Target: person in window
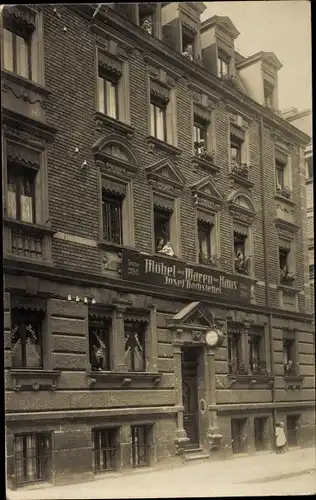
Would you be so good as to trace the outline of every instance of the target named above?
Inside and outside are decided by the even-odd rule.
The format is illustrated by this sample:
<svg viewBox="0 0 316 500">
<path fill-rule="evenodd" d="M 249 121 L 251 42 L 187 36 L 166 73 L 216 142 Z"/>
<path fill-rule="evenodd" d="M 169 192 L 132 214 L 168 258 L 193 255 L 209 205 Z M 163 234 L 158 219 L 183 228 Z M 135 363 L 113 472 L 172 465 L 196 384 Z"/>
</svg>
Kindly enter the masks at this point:
<svg viewBox="0 0 316 500">
<path fill-rule="evenodd" d="M 183 53 L 181 54 L 186 57 L 191 61 L 195 60 L 194 59 L 193 54 L 193 49 L 192 44 L 188 44 Z"/>
<path fill-rule="evenodd" d="M 172 246 L 170 241 L 166 241 L 165 243 L 163 238 L 161 238 L 157 246 L 157 252 L 162 254 L 170 256 L 174 256 L 175 254 L 175 253 Z"/>
<path fill-rule="evenodd" d="M 141 25 L 141 28 L 145 30 L 148 34 L 152 35 L 152 30 L 153 26 L 152 21 L 150 17 L 148 17 L 144 19 Z"/>
<path fill-rule="evenodd" d="M 104 369 L 105 351 L 104 353 L 105 347 L 104 343 L 101 340 L 97 335 L 95 335 L 94 344 L 93 342 L 92 349 L 92 357 L 91 361 L 92 369 L 101 371 Z"/>
<path fill-rule="evenodd" d="M 276 422 L 275 434 L 276 438 L 276 453 L 278 454 L 287 452 L 286 451 L 286 444 L 287 442 L 284 429 L 284 423 L 282 422 Z"/>
</svg>

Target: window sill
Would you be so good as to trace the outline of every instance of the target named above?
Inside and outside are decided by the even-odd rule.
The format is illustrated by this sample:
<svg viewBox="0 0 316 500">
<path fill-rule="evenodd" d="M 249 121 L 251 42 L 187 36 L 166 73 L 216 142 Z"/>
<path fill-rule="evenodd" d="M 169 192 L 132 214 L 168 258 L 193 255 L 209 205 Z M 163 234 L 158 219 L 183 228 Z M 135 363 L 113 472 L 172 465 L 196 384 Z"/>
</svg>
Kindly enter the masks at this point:
<svg viewBox="0 0 316 500">
<path fill-rule="evenodd" d="M 159 385 L 161 380 L 162 374 L 154 372 L 125 372 L 103 371 L 95 371 L 87 371 L 88 383 L 89 387 L 92 388 L 96 386 L 104 388 L 111 388 L 124 387 L 128 389 L 133 389 L 137 387 L 141 388 L 144 387 L 154 387 Z"/>
<path fill-rule="evenodd" d="M 165 254 L 155 252 L 151 254 L 147 254 L 155 257 L 159 257 L 176 262 L 187 263 L 185 260 L 178 258 L 180 257 L 174 256 L 169 256 Z M 144 253 L 146 252 L 141 252 Z"/>
<path fill-rule="evenodd" d="M 220 268 L 220 264 L 214 263 L 210 263 L 206 264 L 201 262 L 197 262 L 196 265 L 199 267 L 207 269 L 212 269 L 219 270 Z"/>
<path fill-rule="evenodd" d="M 294 206 L 297 204 L 291 200 L 291 199 L 284 196 L 283 196 L 277 192 L 276 193 L 274 196 L 275 199 L 280 201 L 285 202 L 292 206 Z"/>
<path fill-rule="evenodd" d="M 16 74 L 16 73 L 11 72 L 6 70 L 2 70 L 1 72 L 3 80 L 5 81 L 7 80 L 18 85 L 22 86 L 27 89 L 36 92 L 41 95 L 45 97 L 48 97 L 51 93 L 51 91 L 46 87 L 38 83 Z"/>
<path fill-rule="evenodd" d="M 263 385 L 269 387 L 267 388 L 272 388 L 274 384 L 274 377 L 270 375 L 264 373 L 260 374 L 256 373 L 257 374 L 244 374 L 246 375 L 238 374 L 229 374 L 228 379 L 230 383 L 230 387 L 234 387 L 238 388 L 241 386 L 248 385 L 254 387 L 258 385 L 262 386 Z"/>
<path fill-rule="evenodd" d="M 42 390 L 56 390 L 57 380 L 62 372 L 56 370 L 26 369 L 15 369 L 11 368 L 10 373 L 14 384 L 13 391 L 20 391 L 21 389 L 28 390 L 35 390 L 33 391 Z"/>
<path fill-rule="evenodd" d="M 301 389 L 301 388 L 304 378 L 305 377 L 294 374 L 289 375 L 288 373 L 288 375 L 284 375 L 285 389 L 286 390 L 297 390 Z"/>
<path fill-rule="evenodd" d="M 155 150 L 156 149 L 161 150 L 170 154 L 175 155 L 180 155 L 182 152 L 182 150 L 166 142 L 156 138 L 152 136 L 148 136 L 147 139 L 148 148 L 150 152 L 154 152 Z"/>
<path fill-rule="evenodd" d="M 44 234 L 53 235 L 57 232 L 56 231 L 45 225 L 44 225 L 29 223 L 21 221 L 7 217 L 4 217 L 4 225 L 8 226 L 15 229 L 19 229 L 26 232 L 30 234 L 39 234 L 43 235 Z"/>
<path fill-rule="evenodd" d="M 130 246 L 121 244 L 119 244 L 105 240 L 99 240 L 97 244 L 98 247 L 103 249 L 117 251 L 118 253 L 125 249 L 136 251 L 135 247 Z"/>
<path fill-rule="evenodd" d="M 254 282 L 257 282 L 257 280 L 252 276 L 248 274 L 246 274 L 240 273 L 235 270 L 234 270 L 233 274 L 239 277 L 242 277 L 250 280 Z"/>
<path fill-rule="evenodd" d="M 293 284 L 294 285 L 289 284 L 279 283 L 278 288 L 281 290 L 285 290 L 283 291 L 297 293 L 299 292 L 299 288 Z"/>
<path fill-rule="evenodd" d="M 106 115 L 105 114 L 100 112 L 96 112 L 94 115 L 94 119 L 96 123 L 96 127 L 101 129 L 102 131 L 103 126 L 107 126 L 119 132 L 120 132 L 130 138 L 134 136 L 135 128 L 121 121 Z"/>
<path fill-rule="evenodd" d="M 234 183 L 238 184 L 250 189 L 254 187 L 254 183 L 247 179 L 241 176 L 231 172 L 228 174 L 228 178 L 234 181 Z"/>
<path fill-rule="evenodd" d="M 201 158 L 197 156 L 195 156 L 191 158 L 191 162 L 194 167 L 198 167 L 201 168 L 206 171 L 213 174 L 220 172 L 220 168 L 211 161 L 206 159 Z"/>
</svg>

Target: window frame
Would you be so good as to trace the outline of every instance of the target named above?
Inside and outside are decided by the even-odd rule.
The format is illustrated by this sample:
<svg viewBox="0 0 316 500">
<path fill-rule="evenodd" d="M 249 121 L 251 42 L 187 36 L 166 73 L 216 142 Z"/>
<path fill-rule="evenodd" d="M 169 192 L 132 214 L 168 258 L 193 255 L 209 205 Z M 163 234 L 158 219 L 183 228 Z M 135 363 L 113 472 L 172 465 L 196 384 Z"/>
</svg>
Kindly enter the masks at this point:
<svg viewBox="0 0 316 500">
<path fill-rule="evenodd" d="M 37 370 L 44 370 L 43 333 L 44 315 L 42 311 L 31 311 L 27 309 L 19 309 L 13 308 L 11 311 L 11 339 L 12 369 Z M 29 345 L 34 345 L 38 346 L 39 353 L 35 355 L 40 361 L 38 366 L 30 367 L 27 361 L 27 351 L 26 346 L 30 344 L 26 340 L 26 334 L 28 325 L 25 324 L 28 323 L 32 326 L 36 325 L 35 329 L 38 343 Z M 20 339 L 23 334 L 23 340 L 12 343 L 14 333 L 13 331 L 14 325 L 20 325 L 26 314 L 28 321 L 25 321 L 22 329 L 22 334 L 20 333 Z M 15 365 L 13 361 L 15 356 L 14 351 L 17 344 L 21 345 L 21 361 Z"/>
<path fill-rule="evenodd" d="M 89 360 L 92 371 L 112 371 L 111 361 L 112 345 L 112 322 L 110 318 L 104 318 L 106 317 L 99 318 L 95 318 L 92 314 L 89 318 Z M 93 361 L 93 346 L 92 341 L 93 335 L 96 336 L 100 346 L 99 349 L 105 351 L 104 361 L 103 365 L 102 370 L 100 370 L 100 363 L 97 368 L 98 361 L 95 355 L 95 364 Z M 100 332 L 94 333 L 95 330 L 103 330 Z M 104 344 L 104 347 L 101 345 Z M 97 334 L 99 337 L 98 339 Z"/>
<path fill-rule="evenodd" d="M 124 355 L 125 363 L 127 367 L 127 371 L 131 373 L 146 372 L 147 342 L 146 343 L 147 329 L 147 323 L 142 321 L 133 321 L 126 319 L 124 321 Z M 142 366 L 140 370 L 135 370 L 136 364 L 135 360 L 137 353 L 137 349 L 136 348 L 139 344 L 142 348 L 142 355 L 141 360 Z M 130 359 L 131 361 L 131 365 L 129 368 L 128 357 L 127 359 L 128 352 L 132 353 Z M 138 336 L 138 340 L 134 339 L 136 334 Z M 129 345 L 130 351 L 125 348 Z"/>
<path fill-rule="evenodd" d="M 150 435 L 152 431 L 152 425 L 144 424 L 146 425 L 135 425 L 131 426 L 131 435 L 132 439 L 131 448 L 131 461 L 134 468 L 142 467 L 146 467 L 150 465 L 150 461 L 151 457 L 150 456 L 152 444 Z M 136 431 L 141 431 L 143 434 L 142 438 L 143 442 L 141 445 L 136 445 L 136 441 L 140 440 L 138 435 L 137 437 L 138 432 Z M 144 449 L 144 454 L 145 458 L 143 463 L 140 463 L 139 449 Z"/>
<path fill-rule="evenodd" d="M 16 485 L 19 486 L 47 481 L 49 477 L 49 473 L 51 454 L 50 450 L 51 448 L 51 434 L 44 432 L 32 432 L 28 433 L 18 433 L 14 435 L 14 468 Z M 45 454 L 33 456 L 28 454 L 27 438 L 35 438 L 35 447 L 37 454 L 40 447 L 39 445 L 42 441 Z M 33 473 L 43 467 L 44 471 L 35 479 L 31 480 L 29 478 L 25 479 L 25 477 L 30 473 L 29 460 L 32 466 L 31 469 Z M 19 453 L 17 449 L 17 444 L 18 438 L 21 438 L 22 444 L 20 453 L 22 453 L 22 458 L 16 458 Z M 19 480 L 20 474 L 18 472 L 19 469 L 23 469 L 23 476 L 24 480 Z M 17 462 L 22 461 L 22 466 L 17 468 Z M 44 464 L 39 465 L 41 459 L 44 459 Z M 35 462 L 35 468 L 33 468 Z"/>
<path fill-rule="evenodd" d="M 158 241 L 164 238 L 164 243 L 165 245 L 167 241 L 170 241 L 170 229 L 171 219 L 173 212 L 154 205 L 153 209 L 154 229 L 154 248 L 156 254 L 161 248 L 159 248 Z M 167 225 L 167 227 L 166 231 L 162 231 L 160 236 L 158 235 L 157 228 L 157 219 L 160 218 L 162 223 L 163 219 Z"/>
<path fill-rule="evenodd" d="M 93 469 L 95 474 L 101 474 L 107 472 L 114 472 L 117 468 L 117 454 L 119 447 L 118 443 L 119 427 L 110 427 L 106 428 L 92 428 L 92 445 L 93 465 Z M 101 467 L 101 463 L 102 461 L 105 467 Z M 111 463 L 109 467 L 107 467 L 107 463 Z M 103 452 L 103 456 L 102 458 L 101 452 Z M 97 447 L 98 444 L 102 446 Z"/>
<path fill-rule="evenodd" d="M 198 251 L 198 255 L 199 263 L 204 263 L 203 260 L 202 243 L 201 232 L 204 237 L 205 237 L 206 241 L 207 251 L 208 258 L 215 257 L 215 256 L 212 252 L 214 245 L 212 245 L 212 233 L 215 227 L 215 225 L 210 222 L 202 220 L 198 216 L 197 220 L 198 244 L 199 246 Z"/>
<path fill-rule="evenodd" d="M 230 155 L 231 163 L 236 163 L 241 166 L 242 160 L 242 152 L 243 146 L 245 141 L 241 140 L 241 138 L 239 142 L 231 133 L 230 136 Z M 236 159 L 233 158 L 232 151 L 234 148 L 237 152 L 237 154 Z"/>
<path fill-rule="evenodd" d="M 217 57 L 217 73 L 219 78 L 224 78 L 229 77 L 230 73 L 230 56 L 225 52 L 221 50 L 218 50 Z M 224 68 L 226 68 L 226 72 L 223 71 Z"/>
<path fill-rule="evenodd" d="M 293 336 L 283 335 L 283 360 L 284 376 L 292 375 L 296 375 L 296 363 L 297 351 L 296 340 Z"/>
<path fill-rule="evenodd" d="M 116 120 L 120 120 L 119 99 L 119 83 L 120 77 L 109 71 L 104 70 L 99 64 L 98 67 L 98 81 L 97 104 L 97 111 L 107 116 Z M 115 89 L 115 100 L 114 104 L 115 108 L 115 116 L 112 116 L 107 109 L 108 105 L 108 101 L 107 97 L 110 85 Z M 103 110 L 101 105 L 100 92 L 102 93 L 103 105 Z M 102 79 L 102 84 L 100 83 Z"/>
<path fill-rule="evenodd" d="M 150 135 L 163 142 L 167 142 L 167 105 L 160 100 L 155 98 L 151 94 L 150 99 Z M 163 127 L 162 134 L 162 138 L 158 136 L 158 121 L 157 112 L 158 109 L 163 113 L 161 114 L 162 118 L 162 123 Z"/>
<path fill-rule="evenodd" d="M 198 156 L 202 153 L 201 152 L 200 150 L 202 146 L 207 153 L 208 150 L 208 145 L 207 141 L 208 135 L 208 126 L 209 124 L 205 121 L 198 119 L 196 115 L 194 115 L 193 134 L 194 155 Z M 201 143 L 202 140 L 203 142 L 203 146 L 199 145 L 199 146 L 196 145 Z M 200 136 L 204 134 L 204 139 Z M 195 140 L 198 138 L 199 135 L 199 140 Z M 203 132 L 203 134 L 200 133 Z"/>
<path fill-rule="evenodd" d="M 275 162 L 275 166 L 276 184 L 278 188 L 278 185 L 280 185 L 282 189 L 283 188 L 286 186 L 285 177 L 286 169 L 287 165 L 276 159 Z M 278 181 L 282 180 L 281 181 L 281 182 Z"/>
<path fill-rule="evenodd" d="M 239 369 L 243 363 L 242 358 L 242 334 L 235 332 L 228 332 L 227 340 L 228 358 L 228 367 L 229 375 L 234 375 L 239 373 Z"/>
<path fill-rule="evenodd" d="M 36 178 L 38 171 L 32 168 L 21 165 L 8 161 L 7 164 L 7 208 L 8 216 L 13 219 L 18 221 L 32 224 L 36 224 Z M 27 220 L 23 220 L 22 215 L 22 183 L 26 181 L 29 182 L 31 190 L 31 196 L 26 197 L 31 199 L 32 207 L 31 211 L 32 217 L 32 221 Z M 9 193 L 15 193 L 15 208 L 16 216 L 14 217 L 10 215 L 9 210 L 10 205 L 9 200 Z M 11 191 L 9 188 L 10 184 L 10 178 L 13 178 L 15 182 L 14 183 L 16 187 L 16 191 Z"/>
<path fill-rule="evenodd" d="M 102 207 L 102 234 L 103 240 L 112 243 L 119 245 L 123 245 L 123 205 L 125 196 L 108 192 L 102 189 L 102 197 L 101 201 Z M 113 237 L 112 223 L 113 225 L 113 214 L 112 209 L 114 205 L 115 208 L 119 208 L 119 242 Z M 109 234 L 107 234 L 106 225 L 108 225 L 108 230 Z M 107 213 L 107 207 L 109 211 Z"/>
<path fill-rule="evenodd" d="M 12 25 L 3 28 L 3 69 L 11 72 L 19 76 L 28 80 L 32 81 L 32 34 L 22 33 L 12 22 Z M 17 37 L 21 38 L 25 45 L 26 55 L 26 59 L 24 62 L 27 75 L 26 77 L 24 74 L 18 72 L 18 66 L 17 61 L 18 57 Z M 9 47 L 6 45 L 6 41 L 5 32 L 11 33 L 12 39 L 12 45 L 10 46 L 10 59 L 12 59 L 12 70 L 5 66 L 6 58 L 6 51 Z M 23 53 L 20 50 L 19 53 Z"/>
</svg>

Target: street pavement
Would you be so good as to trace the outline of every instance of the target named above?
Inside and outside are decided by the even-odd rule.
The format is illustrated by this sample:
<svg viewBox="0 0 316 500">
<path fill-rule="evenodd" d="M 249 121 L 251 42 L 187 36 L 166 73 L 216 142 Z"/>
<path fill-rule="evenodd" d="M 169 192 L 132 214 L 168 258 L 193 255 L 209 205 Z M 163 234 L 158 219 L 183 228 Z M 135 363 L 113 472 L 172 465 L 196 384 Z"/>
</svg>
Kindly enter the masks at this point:
<svg viewBox="0 0 316 500">
<path fill-rule="evenodd" d="M 201 497 L 287 495 L 316 494 L 315 470 L 316 466 L 316 451 L 314 447 L 310 448 L 290 450 L 285 454 L 277 454 L 273 452 L 264 452 L 250 456 L 235 457 L 225 460 L 211 461 L 184 464 L 178 467 L 165 469 L 136 470 L 129 474 L 117 474 L 95 479 L 94 481 L 72 485 L 32 489 L 21 489 L 14 491 L 7 490 L 7 500 L 38 500 L 73 499 L 160 498 L 178 498 Z"/>
</svg>

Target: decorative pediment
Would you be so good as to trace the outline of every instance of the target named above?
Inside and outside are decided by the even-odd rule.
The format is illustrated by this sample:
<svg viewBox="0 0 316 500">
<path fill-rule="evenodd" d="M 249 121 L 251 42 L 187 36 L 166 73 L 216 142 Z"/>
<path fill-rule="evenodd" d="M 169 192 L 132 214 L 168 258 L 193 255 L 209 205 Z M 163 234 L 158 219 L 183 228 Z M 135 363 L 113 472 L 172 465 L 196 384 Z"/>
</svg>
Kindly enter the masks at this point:
<svg viewBox="0 0 316 500">
<path fill-rule="evenodd" d="M 122 178 L 129 181 L 137 172 L 140 162 L 137 155 L 126 139 L 124 140 L 118 136 L 113 135 L 111 136 L 102 137 L 93 145 L 92 149 L 97 165 L 102 172 L 112 175 L 118 178 Z"/>
<path fill-rule="evenodd" d="M 172 194 L 178 194 L 183 188 L 185 184 L 185 178 L 178 168 L 174 164 L 170 159 L 163 159 L 145 168 L 145 172 L 150 183 L 155 189 Z"/>
<path fill-rule="evenodd" d="M 191 186 L 191 190 L 194 198 L 195 204 L 202 208 L 207 209 L 213 211 L 218 211 L 223 203 L 223 199 L 222 195 L 217 187 L 215 183 L 209 175 L 203 179 L 199 181 Z"/>
<path fill-rule="evenodd" d="M 192 302 L 186 306 L 174 316 L 171 319 L 167 320 L 167 326 L 170 328 L 192 328 L 193 324 L 196 327 L 203 327 L 203 329 L 212 327 L 215 323 L 214 314 L 200 302 Z"/>
<path fill-rule="evenodd" d="M 251 198 L 248 194 L 241 190 L 235 190 L 229 195 L 228 200 L 227 199 L 230 212 L 234 219 L 251 225 L 253 219 L 256 215 L 256 211 L 255 206 Z"/>
</svg>

